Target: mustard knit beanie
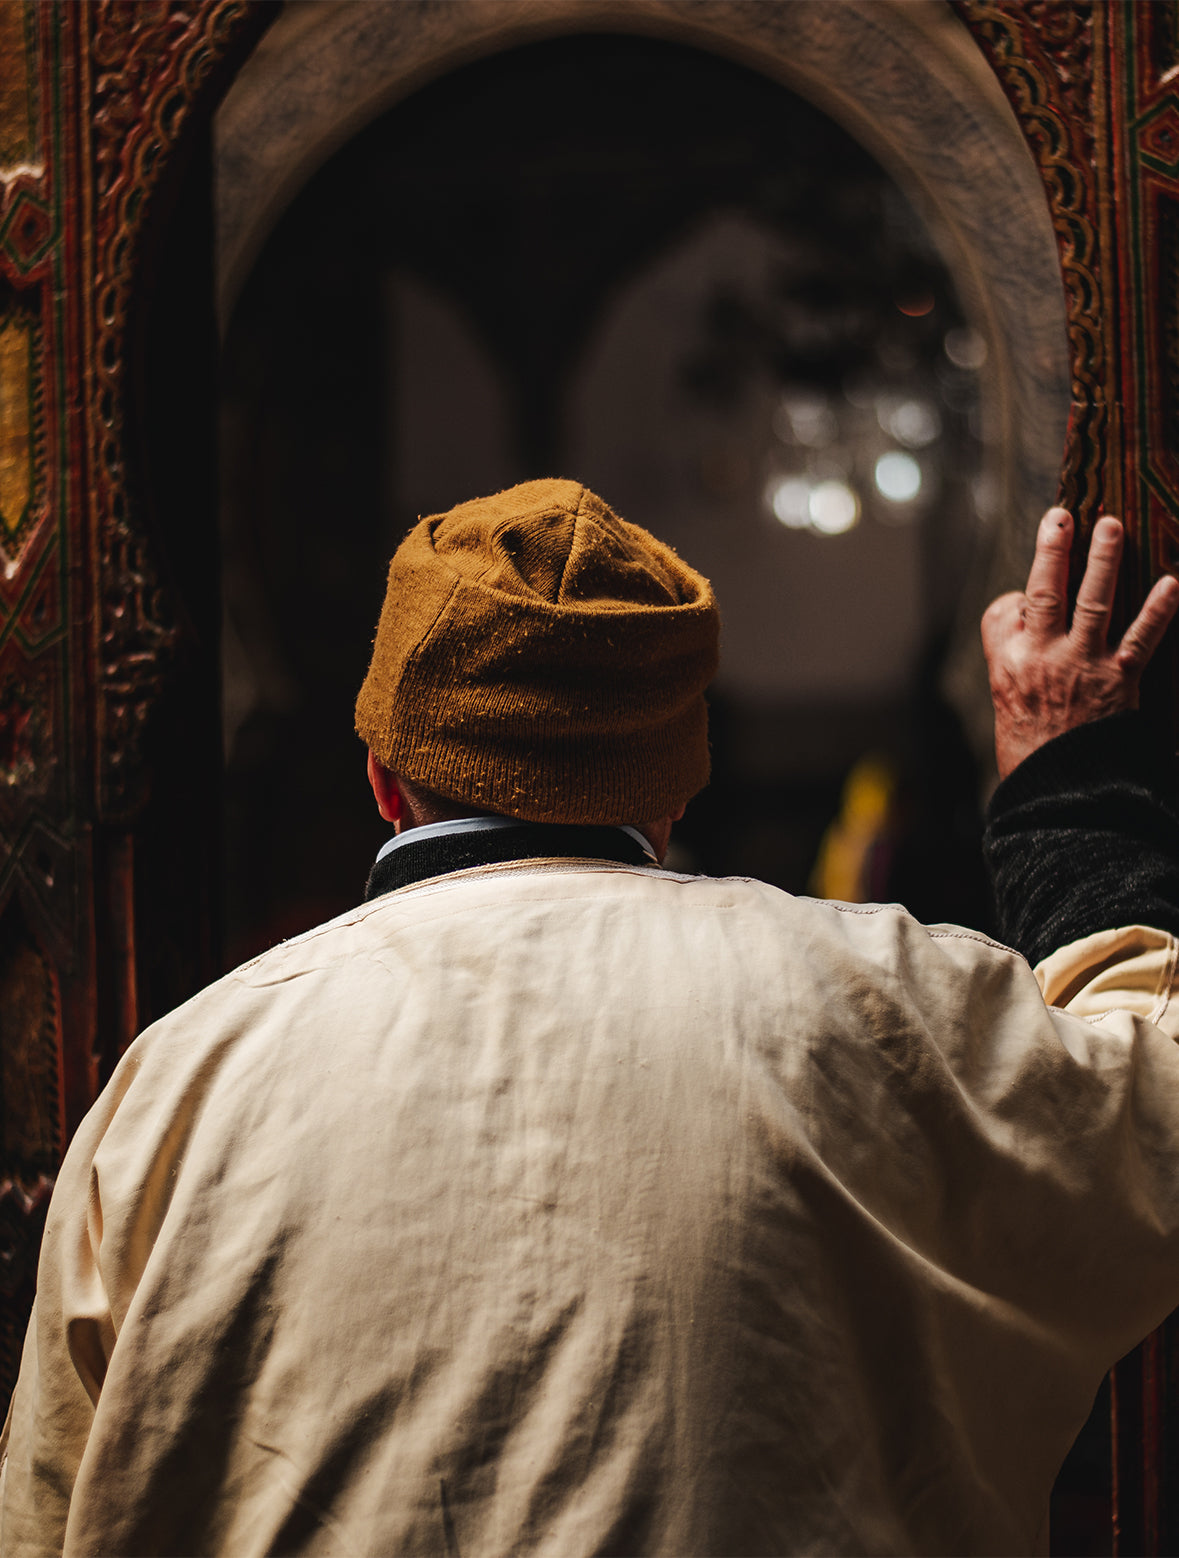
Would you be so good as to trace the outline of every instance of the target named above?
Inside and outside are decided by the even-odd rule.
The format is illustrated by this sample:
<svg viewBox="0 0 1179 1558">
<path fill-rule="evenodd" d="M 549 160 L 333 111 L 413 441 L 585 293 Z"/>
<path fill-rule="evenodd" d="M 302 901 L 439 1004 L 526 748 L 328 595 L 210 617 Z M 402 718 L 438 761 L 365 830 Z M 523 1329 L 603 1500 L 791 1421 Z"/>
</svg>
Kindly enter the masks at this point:
<svg viewBox="0 0 1179 1558">
<path fill-rule="evenodd" d="M 486 811 L 540 822 L 631 823 L 667 817 L 705 785 L 709 770 L 704 689 L 717 668 L 719 619 L 710 584 L 643 529 L 619 519 L 594 493 L 572 481 L 545 479 L 527 483 L 419 521 L 393 556 L 371 663 L 356 704 L 356 730 L 383 766 L 432 790 Z"/>
</svg>

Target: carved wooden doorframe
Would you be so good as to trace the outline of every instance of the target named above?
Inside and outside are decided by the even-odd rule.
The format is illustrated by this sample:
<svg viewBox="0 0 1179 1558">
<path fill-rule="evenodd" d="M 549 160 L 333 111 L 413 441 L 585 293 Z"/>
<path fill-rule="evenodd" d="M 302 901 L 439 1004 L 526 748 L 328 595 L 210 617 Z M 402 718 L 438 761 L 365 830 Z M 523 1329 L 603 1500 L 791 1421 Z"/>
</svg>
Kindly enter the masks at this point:
<svg viewBox="0 0 1179 1558">
<path fill-rule="evenodd" d="M 194 651 L 191 628 L 162 584 L 128 409 L 135 396 L 138 289 L 188 141 L 208 118 L 235 58 L 266 18 L 249 0 L 30 2 L 0 5 L 0 1078 L 0 1388 L 11 1388 L 27 1313 L 44 1210 L 59 1156 L 117 1054 L 140 1024 L 136 945 L 149 911 L 136 891 L 136 845 L 151 782 L 144 741 L 150 715 L 166 699 L 177 664 Z"/>
<path fill-rule="evenodd" d="M 21 0 L 0 6 L 0 802 L 0 1387 L 11 1385 L 31 1289 L 41 1219 L 59 1155 L 115 1058 L 144 1020 L 144 952 L 167 938 L 156 925 L 188 926 L 194 945 L 173 946 L 156 994 L 178 998 L 216 966 L 201 941 L 201 891 L 186 880 L 169 888 L 191 911 L 168 918 L 151 867 L 163 807 L 184 792 L 176 772 L 152 766 L 151 725 L 215 682 L 216 646 L 169 560 L 144 463 L 143 425 L 171 434 L 165 409 L 144 405 L 145 311 L 152 255 L 179 209 L 200 233 L 201 195 L 177 195 L 187 161 L 197 169 L 215 100 L 275 9 L 253 0 Z M 1004 85 L 1045 179 L 1068 301 L 1073 405 L 1061 490 L 1079 516 L 1081 537 L 1104 506 L 1126 517 L 1132 540 L 1126 604 L 1140 598 L 1160 568 L 1179 568 L 1179 32 L 1174 6 L 1103 0 L 952 0 Z M 1116 1372 L 1117 1543 L 1119 1551 L 1168 1552 L 1179 1534 L 1179 1502 L 1167 1476 L 1179 1420 L 1171 1384 L 1179 1359 L 1170 1326 Z M 196 816 L 188 861 L 208 856 L 209 813 Z M 1161 718 L 1174 719 L 1174 671 L 1156 689 Z"/>
<path fill-rule="evenodd" d="M 1041 169 L 1057 236 L 1069 318 L 1072 401 L 1060 496 L 1080 520 L 1073 562 L 1077 573 L 1092 523 L 1105 510 L 1125 519 L 1129 542 L 1122 580 L 1122 614 L 1132 613 L 1162 571 L 1179 572 L 1179 126 L 1179 20 L 1174 7 L 1141 0 L 1030 0 L 952 0 L 1001 80 Z M 1113 1553 L 1166 1554 L 1179 1548 L 1179 1313 L 1118 1365 L 1111 1376 Z M 1165 661 L 1155 668 L 1146 696 L 1156 718 L 1179 737 L 1179 656 L 1173 638 Z"/>
</svg>

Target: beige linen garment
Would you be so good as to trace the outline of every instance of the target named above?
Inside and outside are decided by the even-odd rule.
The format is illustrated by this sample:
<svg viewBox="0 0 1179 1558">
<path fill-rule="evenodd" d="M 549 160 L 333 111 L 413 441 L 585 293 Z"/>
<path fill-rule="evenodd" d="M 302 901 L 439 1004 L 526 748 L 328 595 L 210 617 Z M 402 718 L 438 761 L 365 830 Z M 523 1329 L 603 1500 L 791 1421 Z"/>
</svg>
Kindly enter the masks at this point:
<svg viewBox="0 0 1179 1558">
<path fill-rule="evenodd" d="M 1088 1018 L 1046 1008 L 1032 972 L 1015 954 L 958 927 L 923 928 L 898 908 L 851 908 L 793 898 L 764 885 L 593 863 L 528 863 L 475 869 L 392 893 L 270 952 L 209 988 L 138 1039 L 72 1145 L 49 1216 L 37 1303 L 9 1425 L 2 1517 L 3 1553 L 443 1555 L 1026 1553 L 1045 1549 L 1047 1491 L 1106 1367 L 1179 1301 L 1179 1053 L 1168 1034 L 1175 943 L 1157 931 L 1125 931 L 1078 944 L 1041 975 Z M 1132 1006 L 1093 1020 L 1092 980 L 1102 1001 Z"/>
</svg>

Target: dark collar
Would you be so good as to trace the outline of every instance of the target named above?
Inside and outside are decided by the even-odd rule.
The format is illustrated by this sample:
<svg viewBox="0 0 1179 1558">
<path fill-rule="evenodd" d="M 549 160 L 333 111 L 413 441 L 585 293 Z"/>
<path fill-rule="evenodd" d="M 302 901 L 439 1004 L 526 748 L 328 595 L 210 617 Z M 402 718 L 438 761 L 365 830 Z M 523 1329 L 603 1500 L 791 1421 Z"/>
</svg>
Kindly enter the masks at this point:
<svg viewBox="0 0 1179 1558">
<path fill-rule="evenodd" d="M 535 858 L 582 858 L 631 865 L 652 866 L 652 858 L 628 832 L 613 826 L 520 823 L 511 827 L 445 834 L 415 842 L 409 839 L 376 861 L 369 876 L 365 892 L 365 902 L 425 879 L 472 867 Z"/>
</svg>

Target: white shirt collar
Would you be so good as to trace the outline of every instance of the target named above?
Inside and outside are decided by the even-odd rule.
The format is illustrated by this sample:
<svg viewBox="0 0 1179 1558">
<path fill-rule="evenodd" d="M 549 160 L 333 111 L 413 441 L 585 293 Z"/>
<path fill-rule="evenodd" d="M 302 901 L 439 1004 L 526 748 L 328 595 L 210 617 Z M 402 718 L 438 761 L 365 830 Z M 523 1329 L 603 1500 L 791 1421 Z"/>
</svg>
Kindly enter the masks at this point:
<svg viewBox="0 0 1179 1558">
<path fill-rule="evenodd" d="M 382 847 L 376 857 L 379 861 L 396 849 L 404 845 L 450 834 L 528 825 L 520 819 L 495 816 L 476 816 L 466 818 L 448 819 L 407 829 L 388 840 Z M 619 825 L 622 831 L 632 837 L 651 858 L 654 863 L 658 864 L 657 858 L 648 840 L 638 829 L 628 825 Z"/>
</svg>

